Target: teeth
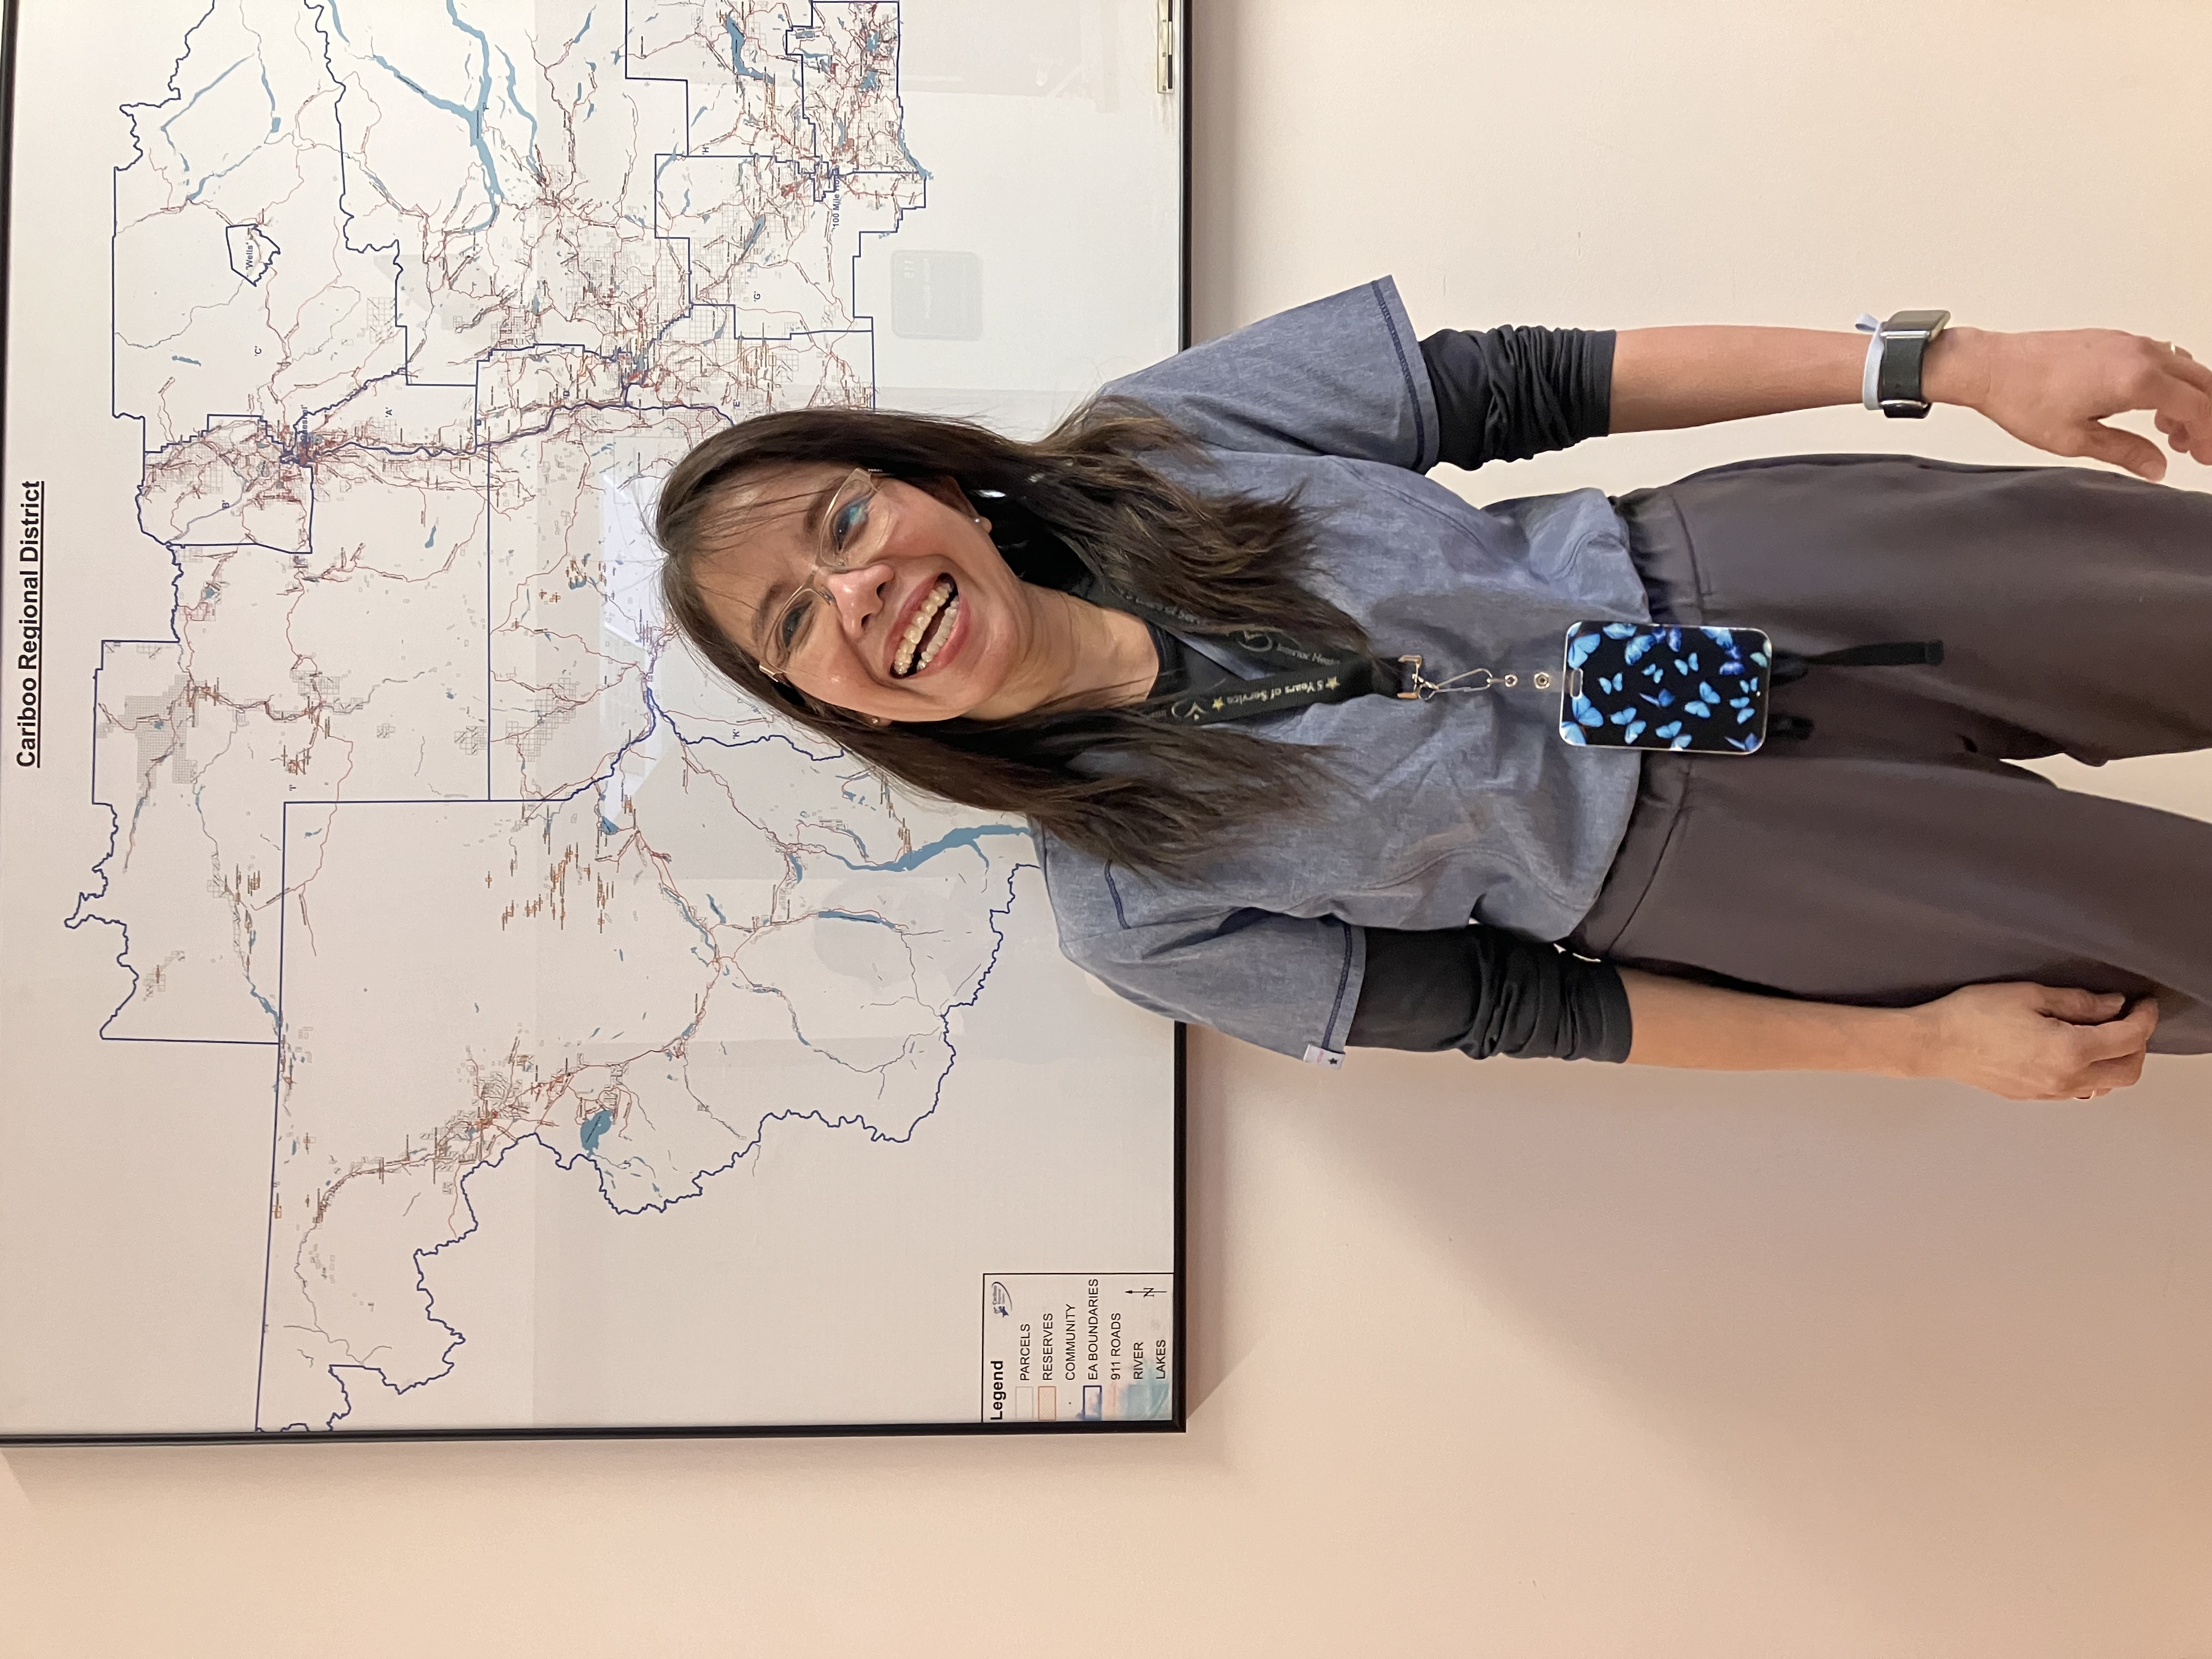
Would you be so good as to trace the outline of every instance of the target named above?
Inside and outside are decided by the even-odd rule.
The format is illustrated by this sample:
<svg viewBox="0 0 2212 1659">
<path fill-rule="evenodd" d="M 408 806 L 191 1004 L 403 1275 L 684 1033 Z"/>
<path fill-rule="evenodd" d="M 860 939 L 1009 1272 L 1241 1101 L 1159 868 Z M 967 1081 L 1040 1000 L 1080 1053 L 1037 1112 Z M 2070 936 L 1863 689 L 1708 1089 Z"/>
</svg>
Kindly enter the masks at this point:
<svg viewBox="0 0 2212 1659">
<path fill-rule="evenodd" d="M 958 620 L 960 600 L 956 594 L 945 606 L 944 622 L 936 637 L 933 639 L 915 665 L 915 672 L 927 666 L 952 633 Z"/>
<path fill-rule="evenodd" d="M 893 674 L 903 677 L 917 671 L 936 655 L 937 647 L 942 644 L 943 634 L 920 663 L 914 662 L 915 652 L 940 610 L 949 603 L 957 605 L 954 586 L 949 577 L 940 577 L 915 616 L 902 637 L 893 661 Z"/>
</svg>

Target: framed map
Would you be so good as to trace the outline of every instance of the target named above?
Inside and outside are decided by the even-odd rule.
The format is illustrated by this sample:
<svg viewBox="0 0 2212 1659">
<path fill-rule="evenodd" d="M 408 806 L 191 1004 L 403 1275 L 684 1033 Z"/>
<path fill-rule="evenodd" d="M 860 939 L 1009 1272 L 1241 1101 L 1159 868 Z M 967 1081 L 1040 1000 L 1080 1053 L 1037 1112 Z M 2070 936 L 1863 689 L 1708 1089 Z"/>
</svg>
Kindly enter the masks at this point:
<svg viewBox="0 0 2212 1659">
<path fill-rule="evenodd" d="M 126 16 L 49 0 L 10 7 L 5 465 L 9 754 L 0 790 L 0 1439 L 1180 1427 L 1181 1036 L 1063 961 L 1026 826 L 906 794 L 718 682 L 663 625 L 648 524 L 657 482 L 697 439 L 751 412 L 830 401 L 965 414 L 1025 434 L 1183 341 L 1183 21 L 1158 0 L 135 0 Z"/>
</svg>

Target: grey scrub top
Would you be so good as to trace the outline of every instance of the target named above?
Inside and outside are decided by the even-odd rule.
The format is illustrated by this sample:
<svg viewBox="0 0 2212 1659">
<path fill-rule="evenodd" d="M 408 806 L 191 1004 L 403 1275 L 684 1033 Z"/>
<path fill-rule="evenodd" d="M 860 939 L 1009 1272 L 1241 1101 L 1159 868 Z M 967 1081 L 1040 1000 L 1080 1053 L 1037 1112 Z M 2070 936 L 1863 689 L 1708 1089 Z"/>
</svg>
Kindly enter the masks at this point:
<svg viewBox="0 0 2212 1659">
<path fill-rule="evenodd" d="M 1576 619 L 1648 620 L 1648 605 L 1620 520 L 1602 491 L 1587 489 L 1476 507 L 1421 475 L 1437 460 L 1438 416 L 1416 338 L 1393 282 L 1388 277 L 1274 316 L 1109 384 L 1104 391 L 1138 398 L 1199 439 L 1205 456 L 1155 463 L 1197 490 L 1279 496 L 1296 489 L 1314 526 L 1313 586 L 1364 626 L 1379 655 L 1420 654 L 1431 681 L 1478 667 L 1519 674 L 1518 689 L 1448 693 L 1425 703 L 1370 696 L 1254 718 L 1245 729 L 1279 742 L 1335 746 L 1322 811 L 1273 825 L 1201 869 L 1171 879 L 1110 865 L 1041 834 L 1046 878 L 1065 954 L 1139 1006 L 1322 1064 L 1339 1061 L 1362 987 L 1367 927 L 1426 931 L 1476 921 L 1547 941 L 1565 938 L 1589 910 L 1625 832 L 1641 765 L 1636 753 L 1571 748 L 1557 737 L 1558 693 L 1530 689 L 1533 672 L 1559 669 L 1565 628 Z"/>
</svg>

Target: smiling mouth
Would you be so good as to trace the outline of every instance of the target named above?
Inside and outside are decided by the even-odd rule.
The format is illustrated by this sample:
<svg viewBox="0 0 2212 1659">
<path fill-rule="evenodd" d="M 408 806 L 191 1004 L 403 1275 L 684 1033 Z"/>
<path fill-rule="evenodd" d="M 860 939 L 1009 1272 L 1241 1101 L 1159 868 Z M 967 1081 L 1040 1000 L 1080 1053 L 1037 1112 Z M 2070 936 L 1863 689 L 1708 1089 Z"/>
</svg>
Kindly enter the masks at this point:
<svg viewBox="0 0 2212 1659">
<path fill-rule="evenodd" d="M 890 671 L 895 678 L 908 678 L 927 667 L 951 634 L 958 617 L 960 604 L 957 587 L 949 576 L 940 576 L 910 621 L 894 655 Z"/>
</svg>

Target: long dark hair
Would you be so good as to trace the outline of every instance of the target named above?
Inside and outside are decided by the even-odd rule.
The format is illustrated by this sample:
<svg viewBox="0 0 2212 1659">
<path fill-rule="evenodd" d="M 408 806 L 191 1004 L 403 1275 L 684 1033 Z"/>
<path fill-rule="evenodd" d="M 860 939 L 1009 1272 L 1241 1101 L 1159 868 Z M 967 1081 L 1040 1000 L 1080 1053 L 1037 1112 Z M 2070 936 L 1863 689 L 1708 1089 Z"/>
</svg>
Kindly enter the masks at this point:
<svg viewBox="0 0 2212 1659">
<path fill-rule="evenodd" d="M 1368 641 L 1357 622 L 1300 580 L 1312 561 L 1311 533 L 1296 498 L 1202 494 L 1172 481 L 1145 459 L 1147 453 L 1202 454 L 1194 441 L 1167 420 L 1127 398 L 1094 399 L 1037 442 L 1020 442 L 967 421 L 839 406 L 787 410 L 750 418 L 702 441 L 671 472 L 659 494 L 653 531 L 664 551 L 662 587 L 666 618 L 708 662 L 746 693 L 905 784 L 980 809 L 1024 815 L 1067 844 L 1125 866 L 1167 872 L 1187 869 L 1254 832 L 1261 816 L 1309 811 L 1319 783 L 1319 754 L 1221 726 L 1185 728 L 1157 718 L 1148 707 L 1042 709 L 1014 718 L 877 726 L 773 678 L 714 622 L 702 599 L 701 566 L 739 547 L 748 514 L 730 499 L 738 485 L 765 469 L 810 463 L 864 466 L 903 480 L 954 479 L 993 522 L 993 535 L 1018 576 L 1050 581 L 1073 553 L 1115 588 L 1181 614 L 1196 633 L 1275 629 L 1310 647 L 1364 653 Z"/>
</svg>

